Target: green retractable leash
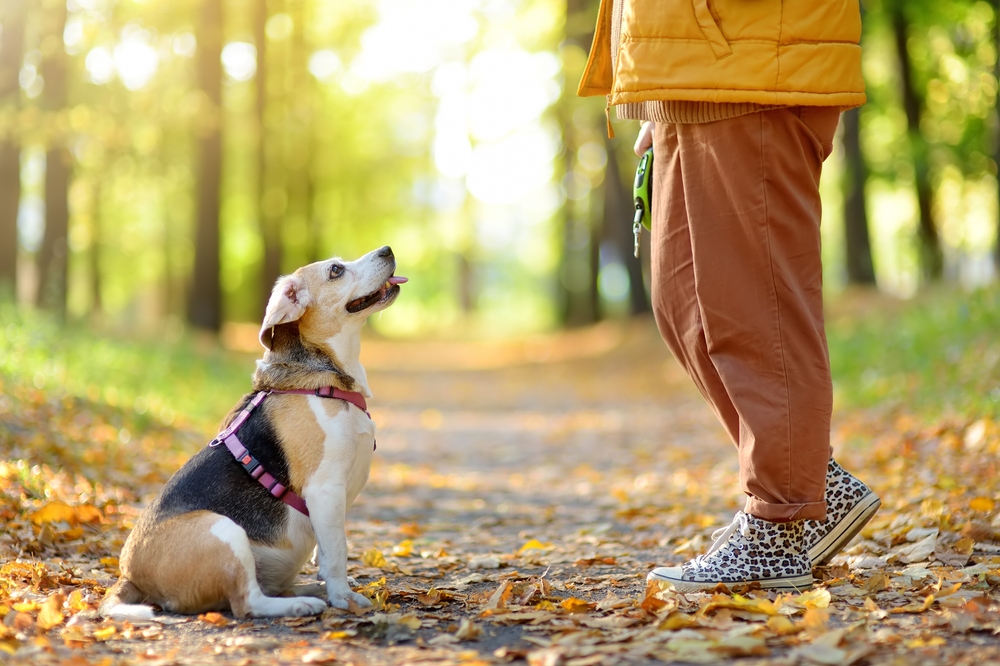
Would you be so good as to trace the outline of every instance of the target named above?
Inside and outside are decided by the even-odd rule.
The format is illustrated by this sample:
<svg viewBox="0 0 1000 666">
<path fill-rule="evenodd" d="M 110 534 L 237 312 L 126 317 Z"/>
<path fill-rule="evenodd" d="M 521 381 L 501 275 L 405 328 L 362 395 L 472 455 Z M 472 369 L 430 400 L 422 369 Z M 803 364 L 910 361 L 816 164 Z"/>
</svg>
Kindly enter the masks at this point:
<svg viewBox="0 0 1000 666">
<path fill-rule="evenodd" d="M 641 157 L 637 168 L 633 188 L 635 212 L 633 220 L 634 248 L 634 256 L 638 258 L 639 254 L 641 230 L 644 225 L 647 230 L 651 230 L 651 210 L 653 163 L 653 150 L 649 147 Z"/>
</svg>

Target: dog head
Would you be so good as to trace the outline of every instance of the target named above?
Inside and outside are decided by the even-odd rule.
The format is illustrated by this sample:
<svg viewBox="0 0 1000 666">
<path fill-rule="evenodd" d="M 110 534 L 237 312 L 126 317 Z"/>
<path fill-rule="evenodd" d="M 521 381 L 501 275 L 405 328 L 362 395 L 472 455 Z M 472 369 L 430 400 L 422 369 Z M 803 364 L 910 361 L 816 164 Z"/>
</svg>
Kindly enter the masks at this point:
<svg viewBox="0 0 1000 666">
<path fill-rule="evenodd" d="M 338 257 L 310 264 L 278 280 L 269 300 L 259 335 L 260 342 L 268 350 L 272 349 L 273 331 L 275 327 L 297 321 L 301 340 L 316 346 L 337 346 L 332 343 L 342 332 L 354 332 L 361 327 L 369 316 L 386 308 L 393 303 L 400 291 L 399 285 L 408 279 L 395 276 L 396 262 L 390 247 L 386 246 L 371 252 L 352 262 L 346 262 Z"/>
</svg>

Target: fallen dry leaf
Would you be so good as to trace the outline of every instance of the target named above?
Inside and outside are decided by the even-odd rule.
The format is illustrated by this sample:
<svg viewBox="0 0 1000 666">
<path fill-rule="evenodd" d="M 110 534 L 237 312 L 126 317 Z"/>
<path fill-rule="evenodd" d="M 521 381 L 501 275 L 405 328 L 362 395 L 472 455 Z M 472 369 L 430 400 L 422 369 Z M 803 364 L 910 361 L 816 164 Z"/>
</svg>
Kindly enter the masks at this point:
<svg viewBox="0 0 1000 666">
<path fill-rule="evenodd" d="M 57 626 L 63 622 L 64 618 L 61 610 L 65 599 L 64 594 L 57 593 L 50 596 L 42 605 L 37 618 L 37 626 L 42 632 L 47 631 Z"/>
</svg>

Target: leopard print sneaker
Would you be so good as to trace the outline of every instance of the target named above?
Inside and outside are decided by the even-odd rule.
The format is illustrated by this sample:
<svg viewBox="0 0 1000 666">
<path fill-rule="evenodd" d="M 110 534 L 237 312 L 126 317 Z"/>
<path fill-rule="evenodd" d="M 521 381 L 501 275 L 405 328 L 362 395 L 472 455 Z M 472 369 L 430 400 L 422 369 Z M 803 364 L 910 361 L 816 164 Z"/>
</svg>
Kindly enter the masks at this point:
<svg viewBox="0 0 1000 666">
<path fill-rule="evenodd" d="M 731 525 L 713 534 L 714 542 L 708 552 L 679 567 L 658 567 L 647 575 L 647 581 L 670 582 L 678 592 L 710 591 L 722 582 L 728 586 L 758 582 L 762 588 L 781 590 L 806 590 L 813 586 L 810 562 L 803 544 L 803 521 L 775 523 L 738 511 Z"/>
<path fill-rule="evenodd" d="M 826 483 L 827 518 L 823 521 L 805 520 L 804 540 L 812 566 L 824 565 L 846 546 L 872 518 L 881 504 L 879 497 L 863 483 L 845 470 L 831 458 L 828 467 Z"/>
</svg>

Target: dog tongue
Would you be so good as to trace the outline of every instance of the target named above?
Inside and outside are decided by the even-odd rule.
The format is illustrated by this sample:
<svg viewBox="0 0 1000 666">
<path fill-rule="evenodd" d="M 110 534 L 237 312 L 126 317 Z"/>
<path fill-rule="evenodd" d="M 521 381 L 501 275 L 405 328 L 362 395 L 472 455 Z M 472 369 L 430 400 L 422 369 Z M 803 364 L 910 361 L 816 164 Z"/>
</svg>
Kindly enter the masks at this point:
<svg viewBox="0 0 1000 666">
<path fill-rule="evenodd" d="M 393 285 L 400 284 L 407 282 L 409 278 L 398 276 L 393 276 L 388 279 L 388 283 Z"/>
</svg>

